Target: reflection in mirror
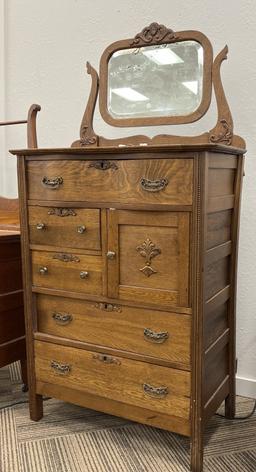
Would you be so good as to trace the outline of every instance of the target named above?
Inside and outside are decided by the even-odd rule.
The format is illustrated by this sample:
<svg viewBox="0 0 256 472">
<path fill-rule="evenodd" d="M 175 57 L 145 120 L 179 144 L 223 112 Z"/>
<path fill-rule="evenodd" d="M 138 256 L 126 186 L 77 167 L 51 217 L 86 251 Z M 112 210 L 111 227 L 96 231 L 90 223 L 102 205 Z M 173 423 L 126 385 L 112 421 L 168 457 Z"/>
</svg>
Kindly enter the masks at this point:
<svg viewBox="0 0 256 472">
<path fill-rule="evenodd" d="M 118 50 L 111 56 L 108 65 L 108 111 L 113 118 L 121 119 L 164 116 L 183 116 L 188 115 L 196 111 L 202 101 L 203 83 L 203 64 L 204 58 L 203 47 L 197 42 L 192 40 L 168 44 L 129 49 Z"/>
</svg>

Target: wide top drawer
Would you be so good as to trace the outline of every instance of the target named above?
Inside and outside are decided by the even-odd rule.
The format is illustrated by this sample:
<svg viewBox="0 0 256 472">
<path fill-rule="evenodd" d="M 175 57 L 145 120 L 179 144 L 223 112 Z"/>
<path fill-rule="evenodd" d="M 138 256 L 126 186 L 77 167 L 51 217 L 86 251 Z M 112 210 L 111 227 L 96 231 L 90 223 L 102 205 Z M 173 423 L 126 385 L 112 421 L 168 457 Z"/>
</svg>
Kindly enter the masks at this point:
<svg viewBox="0 0 256 472">
<path fill-rule="evenodd" d="M 135 203 L 145 204 L 192 205 L 193 159 L 138 159 L 136 160 L 116 160 L 70 161 L 66 160 L 60 161 L 30 161 L 27 168 L 29 199 L 34 200 L 65 201 L 106 202 L 134 204 Z"/>
</svg>

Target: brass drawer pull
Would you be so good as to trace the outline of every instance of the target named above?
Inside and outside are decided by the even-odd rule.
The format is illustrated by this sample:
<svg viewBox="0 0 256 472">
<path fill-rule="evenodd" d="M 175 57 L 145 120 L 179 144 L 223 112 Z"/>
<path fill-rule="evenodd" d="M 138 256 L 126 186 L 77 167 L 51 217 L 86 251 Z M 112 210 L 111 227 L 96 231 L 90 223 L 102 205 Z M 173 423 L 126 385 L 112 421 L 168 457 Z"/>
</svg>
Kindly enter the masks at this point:
<svg viewBox="0 0 256 472">
<path fill-rule="evenodd" d="M 56 371 L 59 374 L 63 375 L 67 375 L 71 370 L 71 366 L 68 364 L 62 364 L 54 360 L 52 360 L 50 365 L 52 369 Z"/>
<path fill-rule="evenodd" d="M 89 277 L 89 272 L 87 271 L 81 271 L 80 273 L 80 277 L 81 279 L 85 279 Z"/>
<path fill-rule="evenodd" d="M 39 267 L 39 274 L 42 275 L 46 275 L 48 272 L 48 268 L 46 267 Z"/>
<path fill-rule="evenodd" d="M 61 184 L 63 184 L 63 178 L 61 177 L 56 177 L 52 179 L 48 178 L 45 175 L 42 180 L 43 185 L 47 187 L 48 188 L 54 189 L 58 189 Z"/>
<path fill-rule="evenodd" d="M 122 362 L 118 359 L 108 355 L 102 354 L 94 354 L 93 357 L 93 359 L 99 360 L 99 361 L 104 363 L 105 364 L 115 364 L 120 365 L 121 363 Z"/>
<path fill-rule="evenodd" d="M 86 232 L 86 227 L 83 225 L 77 227 L 77 232 L 80 234 L 82 234 Z"/>
<path fill-rule="evenodd" d="M 46 225 L 43 223 L 37 223 L 36 228 L 37 230 L 42 231 L 40 230 L 45 230 L 46 229 Z"/>
<path fill-rule="evenodd" d="M 102 160 L 103 161 L 97 161 L 90 163 L 88 167 L 90 168 L 91 167 L 100 170 L 104 171 L 110 169 L 117 170 L 118 168 L 118 167 L 114 162 Z"/>
<path fill-rule="evenodd" d="M 169 387 L 154 387 L 149 384 L 144 383 L 143 385 L 143 389 L 144 393 L 151 397 L 160 399 L 166 397 L 167 394 L 169 393 L 168 388 Z"/>
<path fill-rule="evenodd" d="M 113 312 L 113 311 L 117 312 L 121 312 L 122 311 L 122 307 L 119 305 L 107 303 L 100 302 L 102 303 L 96 303 L 95 307 L 103 311 L 109 312 Z"/>
<path fill-rule="evenodd" d="M 117 254 L 113 251 L 108 251 L 107 253 L 107 257 L 110 261 L 111 260 L 115 259 L 116 255 Z"/>
<path fill-rule="evenodd" d="M 169 337 L 169 333 L 167 331 L 165 332 L 155 332 L 148 328 L 145 328 L 144 331 L 144 337 L 146 340 L 151 342 L 160 344 L 165 342 L 168 338 Z"/>
<path fill-rule="evenodd" d="M 52 317 L 57 324 L 62 325 L 66 325 L 70 323 L 73 319 L 72 315 L 67 313 L 63 313 L 55 312 L 52 315 Z"/>
<path fill-rule="evenodd" d="M 142 178 L 140 182 L 142 189 L 149 192 L 158 192 L 164 189 L 168 184 L 168 179 L 165 178 L 157 180 L 151 180 L 143 178 Z"/>
</svg>

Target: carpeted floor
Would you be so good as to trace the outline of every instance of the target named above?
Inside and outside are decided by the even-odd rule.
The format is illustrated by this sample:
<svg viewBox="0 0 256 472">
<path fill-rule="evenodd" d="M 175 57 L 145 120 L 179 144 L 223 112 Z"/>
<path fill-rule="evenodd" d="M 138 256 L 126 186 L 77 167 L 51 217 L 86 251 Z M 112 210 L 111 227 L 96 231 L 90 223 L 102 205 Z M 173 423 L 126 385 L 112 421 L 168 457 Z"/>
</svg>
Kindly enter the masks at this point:
<svg viewBox="0 0 256 472">
<path fill-rule="evenodd" d="M 189 472 L 189 440 L 181 436 L 75 406 L 52 399 L 45 402 L 44 408 L 45 416 L 38 424 L 29 420 L 27 403 L 10 408 L 0 410 L 0 472 L 156 472 Z M 256 416 L 243 422 L 229 421 L 216 416 L 210 422 L 205 435 L 205 472 L 256 472 Z M 26 394 L 22 393 L 18 366 L 14 364 L 8 368 L 0 369 L 0 407 L 15 401 L 26 399 Z M 238 414 L 247 414 L 254 404 L 250 399 L 238 398 Z"/>
</svg>

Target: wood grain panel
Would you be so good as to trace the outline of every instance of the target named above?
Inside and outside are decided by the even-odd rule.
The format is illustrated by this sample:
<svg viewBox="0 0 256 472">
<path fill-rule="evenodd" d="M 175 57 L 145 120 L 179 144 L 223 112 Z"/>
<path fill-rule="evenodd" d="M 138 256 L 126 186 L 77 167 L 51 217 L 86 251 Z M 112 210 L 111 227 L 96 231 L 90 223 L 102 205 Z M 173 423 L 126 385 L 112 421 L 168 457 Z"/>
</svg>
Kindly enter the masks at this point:
<svg viewBox="0 0 256 472">
<path fill-rule="evenodd" d="M 37 391 L 39 394 L 56 398 L 66 402 L 72 403 L 109 414 L 117 416 L 158 428 L 159 428 L 189 437 L 191 433 L 190 419 L 187 419 L 167 414 L 163 414 L 156 411 L 152 415 L 152 411 L 126 403 L 125 408 L 123 403 L 81 391 L 72 389 L 65 385 L 65 387 L 37 380 Z"/>
<path fill-rule="evenodd" d="M 234 193 L 235 177 L 236 173 L 235 169 L 218 169 L 209 169 L 208 182 L 209 180 L 208 193 L 208 197 L 213 197 L 225 195 L 233 195 Z"/>
<path fill-rule="evenodd" d="M 211 353 L 206 356 L 205 355 L 204 378 L 204 404 L 206 404 L 222 383 L 228 374 L 228 345 L 226 345 L 216 354 L 215 350 Z"/>
<path fill-rule="evenodd" d="M 205 300 L 209 299 L 229 284 L 230 278 L 230 256 L 221 259 L 213 263 L 208 265 L 205 271 Z"/>
<path fill-rule="evenodd" d="M 207 245 L 207 250 L 221 244 L 225 243 L 231 239 L 231 227 L 233 210 L 226 210 L 216 213 L 212 213 L 207 216 L 207 233 L 206 237 Z"/>
<path fill-rule="evenodd" d="M 99 256 L 95 256 L 54 252 L 38 251 L 32 251 L 32 259 L 33 285 L 40 287 L 53 288 L 61 290 L 67 290 L 98 295 L 102 294 L 102 258 Z M 46 267 L 47 271 L 44 275 L 40 275 L 39 269 Z M 80 276 L 81 272 L 88 272 L 88 276 L 82 279 Z M 72 257 L 72 261 L 67 261 L 63 260 L 63 256 Z"/>
<path fill-rule="evenodd" d="M 228 327 L 228 302 L 227 302 L 217 307 L 213 310 L 209 312 L 205 311 L 204 326 L 204 343 L 205 349 L 209 347 Z"/>
<path fill-rule="evenodd" d="M 56 297 L 37 295 L 38 330 L 44 333 L 108 347 L 132 352 L 167 360 L 171 362 L 190 365 L 190 338 L 191 316 L 153 310 L 106 303 L 92 302 Z M 53 317 L 57 314 L 70 316 L 71 322 L 63 324 Z M 167 334 L 162 343 L 157 342 L 156 333 Z M 155 334 L 155 338 L 149 336 L 149 330 Z"/>
<path fill-rule="evenodd" d="M 121 160 L 117 162 L 105 161 L 110 163 L 110 168 L 104 170 L 94 167 L 95 161 L 30 161 L 28 167 L 29 198 L 33 200 L 55 200 L 68 201 L 111 202 L 161 204 L 183 204 L 192 205 L 193 159 L 139 159 L 137 160 Z M 167 186 L 161 190 L 154 192 L 144 190 L 141 184 L 141 179 L 156 181 L 166 178 Z M 48 188 L 41 183 L 44 177 L 51 179 L 61 177 L 64 182 L 57 188 Z"/>
<path fill-rule="evenodd" d="M 31 244 L 44 245 L 44 244 L 56 246 L 68 247 L 84 249 L 97 250 L 101 250 L 100 229 L 100 211 L 97 209 L 62 208 L 29 206 L 29 226 L 30 240 Z M 37 229 L 38 224 L 44 225 L 43 229 Z"/>
<path fill-rule="evenodd" d="M 109 214 L 109 231 L 108 250 L 115 252 L 115 258 L 108 260 L 109 290 L 109 296 L 126 300 L 135 299 L 141 302 L 149 301 L 167 306 L 169 303 L 181 306 L 188 306 L 189 300 L 189 256 L 190 252 L 189 241 L 189 213 L 164 212 L 160 213 L 154 212 L 125 211 L 110 209 Z"/>
<path fill-rule="evenodd" d="M 35 362 L 37 381 L 52 383 L 64 387 L 68 384 L 69 387 L 82 392 L 103 396 L 107 398 L 154 411 L 188 419 L 190 412 L 190 373 L 178 370 L 117 357 L 105 356 L 92 352 L 35 341 Z M 147 384 L 158 388 L 165 387 L 167 392 L 164 398 L 154 398 L 144 392 L 143 384 Z M 70 371 L 63 375 L 51 367 L 52 360 L 62 365 L 69 366 Z"/>
</svg>

